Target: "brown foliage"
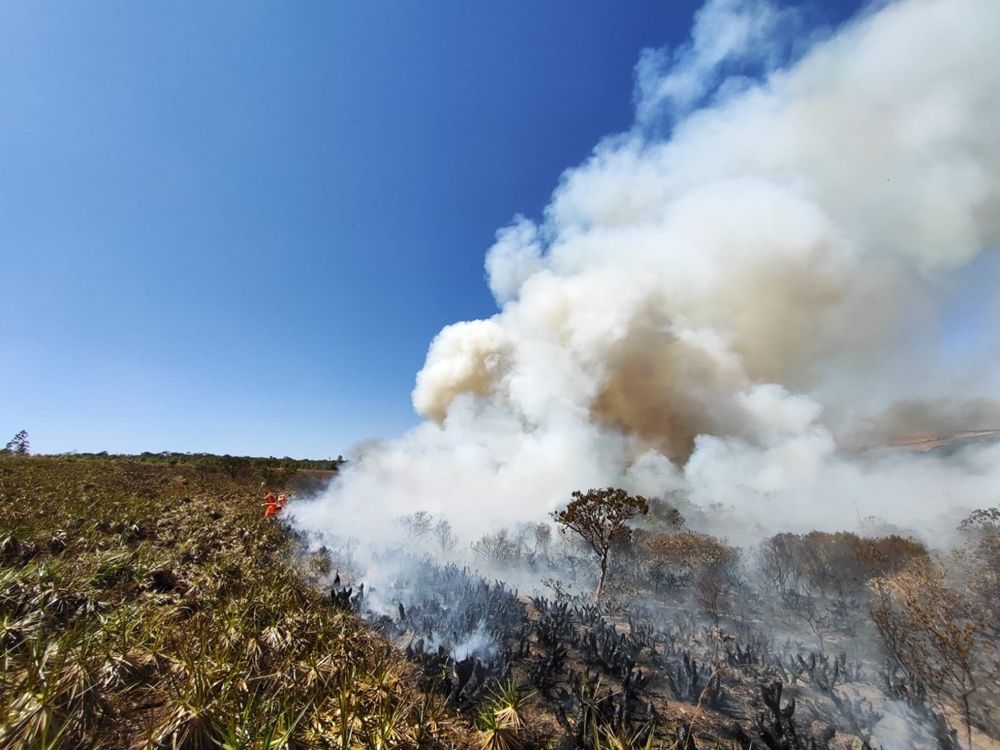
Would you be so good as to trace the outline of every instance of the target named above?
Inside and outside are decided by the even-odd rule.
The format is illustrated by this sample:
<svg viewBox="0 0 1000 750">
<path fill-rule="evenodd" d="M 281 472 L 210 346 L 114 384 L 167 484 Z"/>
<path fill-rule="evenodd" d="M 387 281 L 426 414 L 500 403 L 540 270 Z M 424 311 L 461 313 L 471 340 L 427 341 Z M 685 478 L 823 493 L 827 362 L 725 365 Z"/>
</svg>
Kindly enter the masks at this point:
<svg viewBox="0 0 1000 750">
<path fill-rule="evenodd" d="M 709 535 L 690 532 L 673 534 L 654 534 L 646 540 L 645 547 L 650 576 L 658 586 L 662 581 L 674 586 L 691 584 L 696 597 L 717 624 L 723 602 L 727 594 L 737 582 L 738 550 Z"/>
<path fill-rule="evenodd" d="M 765 541 L 759 548 L 759 561 L 767 577 L 778 589 L 805 584 L 814 591 L 844 597 L 863 592 L 868 582 L 874 577 L 895 574 L 913 564 L 927 562 L 927 549 L 918 541 L 896 535 L 874 538 L 865 538 L 849 532 L 832 533 L 813 531 L 804 535 L 780 533 Z"/>
<path fill-rule="evenodd" d="M 691 532 L 673 534 L 657 534 L 650 537 L 645 544 L 650 559 L 677 569 L 691 570 L 701 567 L 718 565 L 733 557 L 736 551 L 718 539 L 706 534 Z"/>
<path fill-rule="evenodd" d="M 872 597 L 871 618 L 890 655 L 898 666 L 945 702 L 951 702 L 962 714 L 966 727 L 968 741 L 971 748 L 971 729 L 974 722 L 987 723 L 990 708 L 982 699 L 1000 689 L 1000 666 L 996 661 L 992 617 L 978 606 L 968 590 L 949 586 L 941 569 L 927 563 L 913 565 L 893 575 L 875 577 L 871 584 Z"/>
<path fill-rule="evenodd" d="M 574 531 L 594 552 L 600 561 L 600 574 L 595 595 L 598 599 L 602 592 L 607 569 L 608 556 L 613 543 L 621 539 L 630 537 L 631 531 L 626 525 L 631 518 L 649 513 L 649 504 L 642 496 L 631 496 L 625 490 L 613 488 L 592 489 L 585 493 L 576 490 L 572 494 L 573 499 L 564 510 L 553 513 L 552 518 L 566 530 Z"/>
</svg>

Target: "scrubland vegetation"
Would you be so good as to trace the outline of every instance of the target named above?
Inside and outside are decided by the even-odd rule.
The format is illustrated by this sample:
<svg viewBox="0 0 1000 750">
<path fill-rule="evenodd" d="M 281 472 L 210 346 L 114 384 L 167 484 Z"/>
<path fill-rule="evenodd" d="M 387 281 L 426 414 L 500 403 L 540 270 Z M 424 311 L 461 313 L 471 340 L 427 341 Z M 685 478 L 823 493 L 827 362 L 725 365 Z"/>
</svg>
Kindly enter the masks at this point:
<svg viewBox="0 0 1000 750">
<path fill-rule="evenodd" d="M 999 736 L 1000 509 L 973 513 L 956 533 L 962 543 L 938 550 L 900 534 L 780 533 L 744 549 L 690 526 L 682 499 L 635 498 L 613 489 L 577 493 L 547 522 L 495 529 L 475 540 L 461 540 L 448 520 L 420 511 L 375 526 L 380 545 L 328 535 L 324 546 L 283 522 L 263 522 L 261 473 L 249 463 L 234 473 L 222 463 L 0 456 L 0 748 L 150 747 L 159 748 L 585 748 L 986 748 Z M 280 477 L 291 488 L 297 479 L 290 471 Z"/>
<path fill-rule="evenodd" d="M 222 466 L 90 459 L 2 456 L 0 466 L 0 748 L 96 748 L 465 747 L 462 729 L 442 712 L 442 700 L 412 688 L 411 668 L 387 643 L 304 583 L 295 566 L 297 546 L 283 528 L 262 521 L 260 477 L 255 471 L 231 473 Z"/>
<path fill-rule="evenodd" d="M 937 550 L 903 534 L 864 536 L 847 532 L 778 533 L 746 549 L 687 526 L 683 503 L 631 497 L 616 489 L 579 492 L 547 523 L 496 529 L 467 544 L 471 569 L 448 561 L 461 558 L 462 542 L 436 545 L 431 531 L 450 524 L 420 510 L 397 520 L 406 543 L 401 551 L 382 550 L 375 564 L 332 546 L 324 550 L 342 570 L 353 570 L 390 589 L 393 602 L 355 600 L 353 606 L 421 666 L 427 690 L 437 688 L 457 709 L 487 711 L 479 723 L 481 740 L 489 747 L 640 748 L 934 748 L 991 747 L 1000 730 L 995 708 L 1000 692 L 1000 653 L 997 648 L 1000 509 L 974 512 L 952 536 L 961 543 Z M 490 686 L 505 686 L 505 706 L 518 702 L 516 721 L 488 700 Z M 509 588 L 515 582 L 534 595 L 525 596 Z"/>
</svg>

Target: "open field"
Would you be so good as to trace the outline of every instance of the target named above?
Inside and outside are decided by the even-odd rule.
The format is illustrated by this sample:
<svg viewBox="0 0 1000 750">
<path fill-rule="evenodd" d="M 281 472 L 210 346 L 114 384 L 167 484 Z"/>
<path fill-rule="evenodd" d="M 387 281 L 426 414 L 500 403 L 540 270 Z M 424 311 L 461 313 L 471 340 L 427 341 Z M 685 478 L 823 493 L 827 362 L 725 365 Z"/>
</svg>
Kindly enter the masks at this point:
<svg viewBox="0 0 1000 750">
<path fill-rule="evenodd" d="M 260 477 L 257 473 L 231 475 L 221 467 L 102 459 L 0 457 L 0 629 L 3 647 L 0 674 L 0 748 L 87 748 L 465 747 L 464 730 L 443 713 L 440 699 L 414 690 L 407 663 L 383 641 L 301 581 L 292 540 L 280 526 L 262 521 Z"/>
</svg>

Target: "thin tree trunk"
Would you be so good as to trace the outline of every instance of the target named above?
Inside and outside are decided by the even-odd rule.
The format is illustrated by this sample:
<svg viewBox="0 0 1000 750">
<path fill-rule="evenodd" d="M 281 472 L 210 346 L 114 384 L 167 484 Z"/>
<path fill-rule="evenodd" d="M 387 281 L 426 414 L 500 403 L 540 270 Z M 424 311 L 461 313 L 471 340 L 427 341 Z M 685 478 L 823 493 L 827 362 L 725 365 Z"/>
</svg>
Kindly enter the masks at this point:
<svg viewBox="0 0 1000 750">
<path fill-rule="evenodd" d="M 599 601 L 602 593 L 606 575 L 607 565 L 607 554 L 601 557 L 600 574 L 597 588 L 595 594 L 595 601 Z"/>
<path fill-rule="evenodd" d="M 967 694 L 963 694 L 962 698 L 967 735 L 967 739 L 969 750 L 972 750 L 971 716 L 971 712 Z"/>
</svg>

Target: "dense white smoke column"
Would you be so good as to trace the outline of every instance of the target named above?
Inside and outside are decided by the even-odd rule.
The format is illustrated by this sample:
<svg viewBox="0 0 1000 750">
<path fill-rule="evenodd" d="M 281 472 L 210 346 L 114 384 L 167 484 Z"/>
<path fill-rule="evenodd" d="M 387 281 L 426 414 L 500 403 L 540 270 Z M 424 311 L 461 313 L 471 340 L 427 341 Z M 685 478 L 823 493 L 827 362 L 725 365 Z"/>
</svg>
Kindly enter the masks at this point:
<svg viewBox="0 0 1000 750">
<path fill-rule="evenodd" d="M 698 15 L 692 43 L 673 54 L 644 52 L 638 67 L 637 127 L 600 143 L 587 163 L 564 174 L 540 225 L 522 218 L 501 232 L 485 263 L 500 312 L 491 318 L 448 326 L 434 339 L 412 395 L 426 424 L 363 455 L 327 496 L 296 511 L 303 528 L 364 531 L 372 522 L 419 509 L 446 515 L 466 535 L 497 521 L 535 520 L 564 501 L 573 489 L 614 484 L 651 495 L 682 488 L 700 503 L 725 502 L 764 522 L 827 526 L 853 523 L 859 513 L 907 514 L 890 520 L 930 524 L 947 498 L 956 506 L 990 504 L 1000 456 L 973 455 L 952 462 L 856 464 L 838 457 L 831 425 L 902 398 L 951 394 L 925 331 L 949 292 L 951 274 L 997 243 L 1000 226 L 1000 50 L 994 41 L 1000 13 L 997 0 L 905 0 L 887 5 L 816 44 L 791 65 L 754 81 L 720 75 L 731 63 L 773 66 L 794 18 L 761 0 L 710 0 Z M 673 122 L 667 138 L 652 138 L 650 122 Z"/>
</svg>

